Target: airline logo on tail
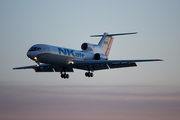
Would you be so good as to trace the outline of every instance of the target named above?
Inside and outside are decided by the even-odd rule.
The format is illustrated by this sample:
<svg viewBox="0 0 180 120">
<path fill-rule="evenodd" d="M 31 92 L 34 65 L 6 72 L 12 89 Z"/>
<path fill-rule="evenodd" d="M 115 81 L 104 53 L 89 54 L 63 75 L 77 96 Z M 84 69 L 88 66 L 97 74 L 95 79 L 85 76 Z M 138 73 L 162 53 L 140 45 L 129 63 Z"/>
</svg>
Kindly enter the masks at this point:
<svg viewBox="0 0 180 120">
<path fill-rule="evenodd" d="M 108 42 L 106 41 L 104 41 L 104 44 L 108 45 Z"/>
<path fill-rule="evenodd" d="M 114 39 L 112 36 L 106 50 L 105 55 L 108 57 L 112 44 L 112 43 Z"/>
</svg>

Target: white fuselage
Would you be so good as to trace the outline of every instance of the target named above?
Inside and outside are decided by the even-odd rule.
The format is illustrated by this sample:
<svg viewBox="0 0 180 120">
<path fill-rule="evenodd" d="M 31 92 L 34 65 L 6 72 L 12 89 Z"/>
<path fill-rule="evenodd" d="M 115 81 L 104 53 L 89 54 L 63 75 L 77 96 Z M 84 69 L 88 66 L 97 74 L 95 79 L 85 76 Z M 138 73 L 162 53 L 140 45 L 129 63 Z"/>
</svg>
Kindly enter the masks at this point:
<svg viewBox="0 0 180 120">
<path fill-rule="evenodd" d="M 51 64 L 66 65 L 71 64 L 73 59 L 86 60 L 93 60 L 94 58 L 94 53 L 90 51 L 84 51 L 76 50 L 60 47 L 54 46 L 43 44 L 36 44 L 31 47 L 27 53 L 27 56 L 31 59 L 37 62 Z"/>
</svg>

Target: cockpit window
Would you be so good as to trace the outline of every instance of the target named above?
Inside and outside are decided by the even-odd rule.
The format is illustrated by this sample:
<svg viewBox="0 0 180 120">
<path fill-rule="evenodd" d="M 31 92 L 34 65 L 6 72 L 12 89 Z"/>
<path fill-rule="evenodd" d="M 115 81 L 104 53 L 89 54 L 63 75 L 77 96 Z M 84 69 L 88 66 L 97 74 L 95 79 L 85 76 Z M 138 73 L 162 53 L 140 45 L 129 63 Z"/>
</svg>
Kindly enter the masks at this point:
<svg viewBox="0 0 180 120">
<path fill-rule="evenodd" d="M 28 50 L 31 51 L 38 51 L 42 49 L 39 47 L 32 47 Z"/>
</svg>

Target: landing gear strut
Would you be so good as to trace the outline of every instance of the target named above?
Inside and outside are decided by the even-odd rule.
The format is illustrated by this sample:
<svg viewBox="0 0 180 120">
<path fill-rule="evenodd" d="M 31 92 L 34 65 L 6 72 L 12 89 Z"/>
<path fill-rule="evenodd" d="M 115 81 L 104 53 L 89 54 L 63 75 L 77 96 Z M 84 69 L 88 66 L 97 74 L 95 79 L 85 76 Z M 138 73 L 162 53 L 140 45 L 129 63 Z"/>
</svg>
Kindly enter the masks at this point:
<svg viewBox="0 0 180 120">
<path fill-rule="evenodd" d="M 89 72 L 86 72 L 85 75 L 87 77 L 93 77 L 93 73 Z"/>
<path fill-rule="evenodd" d="M 37 64 L 37 68 L 35 69 L 40 70 L 40 64 L 37 60 L 36 62 Z"/>
</svg>

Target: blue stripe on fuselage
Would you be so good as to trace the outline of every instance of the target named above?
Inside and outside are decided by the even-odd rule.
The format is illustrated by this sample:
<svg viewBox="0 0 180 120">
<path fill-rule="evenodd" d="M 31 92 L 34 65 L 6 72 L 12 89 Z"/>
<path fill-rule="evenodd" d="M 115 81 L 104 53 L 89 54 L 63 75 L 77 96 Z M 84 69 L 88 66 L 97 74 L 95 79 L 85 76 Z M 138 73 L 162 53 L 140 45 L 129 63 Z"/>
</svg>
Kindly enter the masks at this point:
<svg viewBox="0 0 180 120">
<path fill-rule="evenodd" d="M 74 50 L 63 48 L 58 47 L 59 54 L 62 55 L 63 54 L 64 55 L 76 57 L 80 58 L 84 58 L 85 55 L 80 52 L 76 52 L 78 51 L 74 52 L 76 51 Z"/>
</svg>

